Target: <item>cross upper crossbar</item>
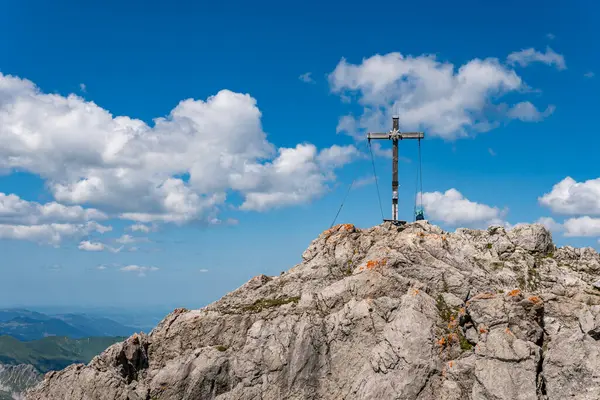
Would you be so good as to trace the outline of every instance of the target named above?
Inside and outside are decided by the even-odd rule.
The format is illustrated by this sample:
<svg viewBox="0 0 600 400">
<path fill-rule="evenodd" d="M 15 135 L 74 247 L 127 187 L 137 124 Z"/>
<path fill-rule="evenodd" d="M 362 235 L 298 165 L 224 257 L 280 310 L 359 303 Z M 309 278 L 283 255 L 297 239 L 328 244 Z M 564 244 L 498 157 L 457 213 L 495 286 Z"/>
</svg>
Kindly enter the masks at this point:
<svg viewBox="0 0 600 400">
<path fill-rule="evenodd" d="M 391 131 L 387 133 L 368 133 L 368 140 L 375 139 L 388 139 L 392 140 L 397 139 L 395 140 L 412 139 L 424 139 L 424 132 L 397 132 Z"/>
<path fill-rule="evenodd" d="M 393 123 L 392 130 L 386 133 L 368 133 L 368 140 L 375 139 L 401 140 L 406 139 L 424 139 L 424 132 L 399 132 L 399 117 L 393 117 Z"/>
</svg>

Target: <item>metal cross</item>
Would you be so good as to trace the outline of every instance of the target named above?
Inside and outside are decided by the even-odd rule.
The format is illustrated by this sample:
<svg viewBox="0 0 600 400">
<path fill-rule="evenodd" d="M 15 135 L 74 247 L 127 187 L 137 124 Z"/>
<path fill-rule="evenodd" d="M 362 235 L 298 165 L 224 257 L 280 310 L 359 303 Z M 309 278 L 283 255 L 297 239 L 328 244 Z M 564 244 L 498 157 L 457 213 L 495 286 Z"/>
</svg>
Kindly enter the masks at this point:
<svg viewBox="0 0 600 400">
<path fill-rule="evenodd" d="M 398 141 L 405 139 L 417 139 L 419 140 L 424 138 L 424 132 L 399 132 L 399 117 L 392 117 L 393 123 L 392 130 L 387 133 L 368 133 L 367 139 L 368 137 L 369 142 L 373 139 L 383 139 L 392 140 L 393 148 L 392 173 L 392 220 L 386 220 L 396 224 L 403 223 L 398 220 Z"/>
</svg>

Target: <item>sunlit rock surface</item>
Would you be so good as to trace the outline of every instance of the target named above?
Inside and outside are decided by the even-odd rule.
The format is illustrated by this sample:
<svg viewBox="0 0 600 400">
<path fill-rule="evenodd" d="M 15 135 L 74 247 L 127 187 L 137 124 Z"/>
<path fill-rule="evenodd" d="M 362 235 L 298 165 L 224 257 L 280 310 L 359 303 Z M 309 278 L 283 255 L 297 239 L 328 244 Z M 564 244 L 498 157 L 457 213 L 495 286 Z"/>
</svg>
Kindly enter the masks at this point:
<svg viewBox="0 0 600 400">
<path fill-rule="evenodd" d="M 549 231 L 540 225 L 523 225 L 508 231 L 496 226 L 485 231 L 461 229 L 451 233 L 422 221 L 397 227 L 387 223 L 365 230 L 342 224 L 322 233 L 303 254 L 303 261 L 278 277 L 258 276 L 216 302 L 200 310 L 177 310 L 166 317 L 149 335 L 136 335 L 110 348 L 87 365 L 75 365 L 47 375 L 44 381 L 28 394 L 28 399 L 124 399 L 135 400 L 166 399 L 447 399 L 504 399 L 508 400 L 563 399 L 600 399 L 600 291 L 593 285 L 600 280 L 600 257 L 593 249 L 555 248 Z"/>
</svg>

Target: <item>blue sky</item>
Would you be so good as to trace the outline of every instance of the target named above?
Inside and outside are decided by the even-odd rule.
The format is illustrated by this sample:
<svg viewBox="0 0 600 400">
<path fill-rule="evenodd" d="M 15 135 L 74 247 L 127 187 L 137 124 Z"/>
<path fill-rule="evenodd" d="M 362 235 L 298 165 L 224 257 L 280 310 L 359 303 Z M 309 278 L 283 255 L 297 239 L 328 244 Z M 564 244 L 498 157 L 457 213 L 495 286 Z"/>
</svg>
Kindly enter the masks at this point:
<svg viewBox="0 0 600 400">
<path fill-rule="evenodd" d="M 220 5 L 186 1 L 108 1 L 92 5 L 71 1 L 52 3 L 34 0 L 25 2 L 1 2 L 0 27 L 0 162 L 0 242 L 2 287 L 0 305 L 158 305 L 198 307 L 216 299 L 259 273 L 278 274 L 294 265 L 311 240 L 330 225 L 351 181 L 358 180 L 337 220 L 369 228 L 381 220 L 367 147 L 360 139 L 369 130 L 389 129 L 394 108 L 400 114 L 401 128 L 424 130 L 427 139 L 422 143 L 424 203 L 428 220 L 451 230 L 461 226 L 485 227 L 491 223 L 506 225 L 540 221 L 552 228 L 556 244 L 600 247 L 600 168 L 596 162 L 600 141 L 595 122 L 600 65 L 597 20 L 599 6 L 590 2 L 507 1 L 492 5 L 467 0 L 459 6 L 445 2 L 305 2 L 291 6 L 275 2 L 230 2 Z M 415 191 L 417 143 L 409 142 L 400 145 L 400 218 L 412 219 Z M 385 214 L 390 217 L 390 143 L 383 143 L 374 152 Z"/>
</svg>

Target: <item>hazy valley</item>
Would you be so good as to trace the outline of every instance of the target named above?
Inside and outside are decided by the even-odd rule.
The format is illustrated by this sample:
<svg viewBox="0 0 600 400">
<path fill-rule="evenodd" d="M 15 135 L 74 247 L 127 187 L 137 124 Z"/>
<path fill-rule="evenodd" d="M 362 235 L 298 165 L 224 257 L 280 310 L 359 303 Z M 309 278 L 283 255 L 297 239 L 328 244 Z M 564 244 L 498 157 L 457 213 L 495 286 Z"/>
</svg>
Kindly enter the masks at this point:
<svg viewBox="0 0 600 400">
<path fill-rule="evenodd" d="M 160 315 L 149 315 L 134 317 L 137 312 L 122 310 L 114 315 L 123 321 L 138 322 L 138 327 L 127 326 L 112 319 L 102 316 L 97 309 L 92 315 L 74 312 L 49 314 L 22 308 L 0 308 L 0 399 L 20 399 L 24 390 L 38 383 L 46 372 L 60 370 L 74 363 L 86 363 L 114 343 L 120 341 L 136 332 L 147 332 L 151 329 L 153 320 L 160 319 Z M 110 310 L 104 310 L 107 314 L 111 314 Z"/>
</svg>

